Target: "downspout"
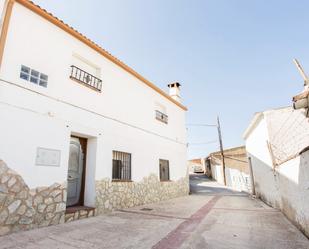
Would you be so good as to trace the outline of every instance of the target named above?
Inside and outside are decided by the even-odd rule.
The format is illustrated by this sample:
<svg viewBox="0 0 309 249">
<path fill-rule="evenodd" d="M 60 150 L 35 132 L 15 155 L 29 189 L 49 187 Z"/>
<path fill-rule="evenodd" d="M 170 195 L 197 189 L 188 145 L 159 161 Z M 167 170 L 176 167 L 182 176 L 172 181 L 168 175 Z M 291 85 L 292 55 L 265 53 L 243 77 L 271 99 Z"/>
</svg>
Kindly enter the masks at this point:
<svg viewBox="0 0 309 249">
<path fill-rule="evenodd" d="M 252 195 L 254 196 L 256 195 L 255 186 L 253 171 L 251 157 L 248 157 L 249 167 L 250 172 L 251 182 Z"/>
</svg>

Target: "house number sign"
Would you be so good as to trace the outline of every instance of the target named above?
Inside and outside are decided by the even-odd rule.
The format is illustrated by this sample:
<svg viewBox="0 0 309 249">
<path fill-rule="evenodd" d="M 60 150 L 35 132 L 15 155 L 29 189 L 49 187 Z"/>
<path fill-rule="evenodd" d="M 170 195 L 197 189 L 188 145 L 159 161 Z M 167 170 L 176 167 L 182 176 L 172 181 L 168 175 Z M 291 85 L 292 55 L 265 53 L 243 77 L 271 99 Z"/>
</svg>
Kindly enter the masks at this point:
<svg viewBox="0 0 309 249">
<path fill-rule="evenodd" d="M 36 165 L 43 166 L 48 166 L 59 167 L 60 165 L 60 163 L 61 151 L 59 150 L 44 148 L 39 148 L 41 147 L 37 148 L 36 161 Z"/>
</svg>

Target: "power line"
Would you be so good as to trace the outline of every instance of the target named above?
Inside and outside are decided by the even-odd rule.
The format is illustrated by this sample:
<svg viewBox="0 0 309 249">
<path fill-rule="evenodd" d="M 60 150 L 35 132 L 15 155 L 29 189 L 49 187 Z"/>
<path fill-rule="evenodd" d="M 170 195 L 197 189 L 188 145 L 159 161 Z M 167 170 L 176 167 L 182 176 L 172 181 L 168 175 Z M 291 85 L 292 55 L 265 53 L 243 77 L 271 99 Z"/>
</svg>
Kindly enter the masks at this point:
<svg viewBox="0 0 309 249">
<path fill-rule="evenodd" d="M 40 92 L 30 89 L 27 88 L 12 82 L 0 78 L 0 81 L 6 84 L 12 85 L 13 86 L 44 97 L 63 104 L 70 106 L 89 113 L 106 119 L 126 126 L 133 128 L 152 135 L 183 145 L 186 145 L 186 143 L 181 142 L 169 137 L 164 136 L 150 130 L 125 122 L 113 117 L 108 116 L 78 105 L 70 103 L 64 100 L 56 98 Z M 3 104 L 11 106 L 15 108 L 18 108 L 34 112 L 40 114 L 40 113 L 32 109 L 19 106 L 10 104 L 11 103 L 3 102 L 1 101 L 0 103 Z"/>
<path fill-rule="evenodd" d="M 202 145 L 215 143 L 219 142 L 217 140 L 213 140 L 213 141 L 202 142 L 198 143 L 188 143 L 189 147 L 191 145 Z"/>
<path fill-rule="evenodd" d="M 217 127 L 217 125 L 215 124 L 187 124 L 187 126 L 193 126 L 208 127 Z"/>
</svg>

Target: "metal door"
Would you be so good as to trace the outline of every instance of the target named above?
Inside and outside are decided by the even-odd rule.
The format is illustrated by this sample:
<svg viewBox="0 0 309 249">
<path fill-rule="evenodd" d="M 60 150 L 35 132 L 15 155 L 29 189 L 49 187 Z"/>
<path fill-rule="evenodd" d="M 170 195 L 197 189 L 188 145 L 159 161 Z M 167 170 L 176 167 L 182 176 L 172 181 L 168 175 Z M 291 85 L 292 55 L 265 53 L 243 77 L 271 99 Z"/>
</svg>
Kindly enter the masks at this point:
<svg viewBox="0 0 309 249">
<path fill-rule="evenodd" d="M 83 171 L 83 153 L 79 138 L 71 137 L 70 145 L 69 162 L 68 168 L 67 189 L 67 206 L 71 206 L 76 205 L 79 201 L 81 192 L 81 188 Z"/>
</svg>

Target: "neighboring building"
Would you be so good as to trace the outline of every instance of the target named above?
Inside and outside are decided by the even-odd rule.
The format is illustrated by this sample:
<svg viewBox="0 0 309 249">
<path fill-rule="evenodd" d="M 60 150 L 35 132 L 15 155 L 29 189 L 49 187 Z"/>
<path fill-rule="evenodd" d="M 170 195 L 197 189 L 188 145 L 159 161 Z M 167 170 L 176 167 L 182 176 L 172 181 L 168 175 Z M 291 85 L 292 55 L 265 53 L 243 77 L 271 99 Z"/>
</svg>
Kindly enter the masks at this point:
<svg viewBox="0 0 309 249">
<path fill-rule="evenodd" d="M 302 93 L 293 97 L 293 105 L 294 109 L 303 109 L 306 117 L 309 117 L 309 90 L 308 88 L 309 86 L 307 86 Z"/>
<path fill-rule="evenodd" d="M 196 159 L 192 159 L 188 161 L 188 169 L 189 173 L 205 173 L 205 159 L 203 158 L 198 158 Z"/>
<path fill-rule="evenodd" d="M 304 114 L 304 111 L 297 110 L 287 107 L 256 113 L 249 126 L 243 135 L 246 142 L 246 148 L 248 155 L 251 159 L 255 185 L 256 195 L 272 206 L 278 208 L 308 236 L 309 232 L 309 168 L 308 160 L 309 158 L 309 124 Z"/>
<path fill-rule="evenodd" d="M 0 235 L 15 231 L 56 224 L 105 212 L 112 209 L 129 207 L 158 201 L 188 194 L 189 190 L 187 171 L 185 113 L 187 108 L 180 103 L 179 83 L 169 84 L 170 96 L 93 42 L 41 8 L 26 0 L 1 0 L 2 14 L 0 46 L 0 114 L 1 118 L 0 141 L 0 194 Z"/>
<path fill-rule="evenodd" d="M 239 191 L 251 192 L 251 181 L 249 167 L 246 153 L 245 146 L 240 147 L 236 147 L 224 150 L 223 152 L 224 156 L 225 166 L 226 186 Z M 207 160 L 210 166 L 211 170 L 211 177 L 221 184 L 224 184 L 224 180 L 222 159 L 221 152 L 219 151 L 210 154 Z"/>
</svg>

